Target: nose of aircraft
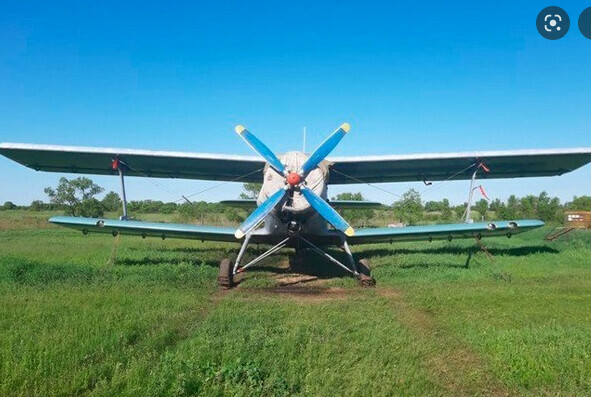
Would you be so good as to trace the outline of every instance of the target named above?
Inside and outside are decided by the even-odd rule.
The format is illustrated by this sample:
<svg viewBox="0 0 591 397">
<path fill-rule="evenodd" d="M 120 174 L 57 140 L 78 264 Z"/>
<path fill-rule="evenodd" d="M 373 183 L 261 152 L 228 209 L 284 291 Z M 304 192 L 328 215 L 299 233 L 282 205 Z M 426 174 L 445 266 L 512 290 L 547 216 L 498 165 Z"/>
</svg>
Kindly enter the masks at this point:
<svg viewBox="0 0 591 397">
<path fill-rule="evenodd" d="M 300 175 L 299 174 L 295 172 L 292 172 L 287 175 L 287 181 L 289 185 L 294 186 L 298 185 L 300 183 L 301 179 Z"/>
</svg>

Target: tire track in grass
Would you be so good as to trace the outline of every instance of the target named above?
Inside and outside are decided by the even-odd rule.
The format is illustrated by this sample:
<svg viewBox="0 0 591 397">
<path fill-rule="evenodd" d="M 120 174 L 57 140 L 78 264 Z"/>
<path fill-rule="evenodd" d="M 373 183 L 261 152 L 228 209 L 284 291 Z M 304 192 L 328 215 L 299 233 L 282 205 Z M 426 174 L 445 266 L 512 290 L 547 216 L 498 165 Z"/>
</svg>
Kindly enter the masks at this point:
<svg viewBox="0 0 591 397">
<path fill-rule="evenodd" d="M 438 324 L 432 313 L 414 306 L 404 298 L 404 294 L 389 287 L 377 287 L 376 292 L 382 299 L 387 299 L 403 325 L 408 328 L 421 344 L 421 350 L 425 351 L 425 364 L 434 376 L 433 382 L 452 395 L 483 395 L 506 396 L 515 394 L 492 375 L 487 362 L 473 351 L 467 345 Z"/>
</svg>

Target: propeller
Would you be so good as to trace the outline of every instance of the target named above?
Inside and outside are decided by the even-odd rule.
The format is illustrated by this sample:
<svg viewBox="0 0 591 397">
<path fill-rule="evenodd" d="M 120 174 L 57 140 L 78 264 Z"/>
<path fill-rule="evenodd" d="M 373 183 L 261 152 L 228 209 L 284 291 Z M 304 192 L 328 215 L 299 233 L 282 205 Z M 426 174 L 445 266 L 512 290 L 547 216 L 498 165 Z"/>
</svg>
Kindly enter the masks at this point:
<svg viewBox="0 0 591 397">
<path fill-rule="evenodd" d="M 264 219 L 273 209 L 285 196 L 287 192 L 288 187 L 287 186 L 281 189 L 280 189 L 271 196 L 253 211 L 237 230 L 235 233 L 235 237 L 240 240 L 244 235 L 258 226 Z"/>
<path fill-rule="evenodd" d="M 310 171 L 318 166 L 324 159 L 337 145 L 344 136 L 350 130 L 350 126 L 348 123 L 344 123 L 335 131 L 323 142 L 319 146 L 309 157 L 299 170 L 299 174 L 303 176 L 307 175 Z"/>
<path fill-rule="evenodd" d="M 258 154 L 277 172 L 280 174 L 285 175 L 286 171 L 284 166 L 271 150 L 254 135 L 247 130 L 244 126 L 240 125 L 235 127 L 236 133 Z"/>
<path fill-rule="evenodd" d="M 306 199 L 317 212 L 337 229 L 343 231 L 347 236 L 351 236 L 354 234 L 354 230 L 337 212 L 337 211 L 311 189 L 305 186 L 301 186 L 300 190 Z"/>
<path fill-rule="evenodd" d="M 235 232 L 235 237 L 240 239 L 256 228 L 275 207 L 285 198 L 289 191 L 298 189 L 313 208 L 328 222 L 336 229 L 341 231 L 346 235 L 351 237 L 354 233 L 354 229 L 323 199 L 305 185 L 305 177 L 325 159 L 350 129 L 349 123 L 344 123 L 325 140 L 308 158 L 297 172 L 290 170 L 288 171 L 275 154 L 254 135 L 241 125 L 236 126 L 235 130 L 248 145 L 267 162 L 275 171 L 284 176 L 286 185 L 269 197 L 258 207 L 248 217 Z"/>
</svg>

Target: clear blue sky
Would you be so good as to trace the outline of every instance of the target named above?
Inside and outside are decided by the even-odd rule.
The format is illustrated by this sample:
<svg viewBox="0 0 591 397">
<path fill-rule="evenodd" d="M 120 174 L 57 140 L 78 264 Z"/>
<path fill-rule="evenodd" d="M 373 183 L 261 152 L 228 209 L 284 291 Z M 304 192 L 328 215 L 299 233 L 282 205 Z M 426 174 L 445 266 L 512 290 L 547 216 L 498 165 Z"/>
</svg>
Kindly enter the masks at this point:
<svg viewBox="0 0 591 397">
<path fill-rule="evenodd" d="M 584 38 L 577 28 L 578 14 L 591 3 L 579 1 L 545 3 L 537 1 L 485 2 L 255 2 L 197 2 L 193 6 L 169 2 L 110 2 L 106 1 L 38 2 L 19 1 L 0 4 L 0 141 L 249 154 L 251 150 L 233 133 L 233 125 L 243 123 L 278 153 L 301 148 L 301 128 L 307 125 L 309 150 L 345 120 L 351 123 L 352 130 L 332 155 L 350 155 L 591 146 L 591 40 Z M 544 191 L 568 201 L 573 195 L 591 194 L 591 166 L 564 177 L 485 182 L 490 196 L 504 199 L 512 193 L 520 195 Z M 0 203 L 10 199 L 19 205 L 46 198 L 42 188 L 55 184 L 61 175 L 35 172 L 1 157 L 0 162 Z M 563 39 L 552 41 L 541 38 L 535 27 L 537 12 L 549 5 L 561 6 L 571 15 L 571 29 Z M 127 182 L 129 199 L 153 198 L 172 202 L 180 197 L 144 179 L 132 178 Z M 423 196 L 427 200 L 449 197 L 454 203 L 466 200 L 468 182 L 453 182 Z M 192 194 L 217 182 L 155 180 L 178 194 Z M 236 197 L 242 186 L 229 184 L 194 198 L 211 201 Z M 391 203 L 395 198 L 365 186 L 355 185 L 331 189 L 330 195 L 346 190 L 361 191 L 369 198 Z M 424 191 L 422 183 L 383 185 L 399 195 L 412 186 Z M 118 190 L 116 177 L 92 177 L 109 190 Z"/>
</svg>

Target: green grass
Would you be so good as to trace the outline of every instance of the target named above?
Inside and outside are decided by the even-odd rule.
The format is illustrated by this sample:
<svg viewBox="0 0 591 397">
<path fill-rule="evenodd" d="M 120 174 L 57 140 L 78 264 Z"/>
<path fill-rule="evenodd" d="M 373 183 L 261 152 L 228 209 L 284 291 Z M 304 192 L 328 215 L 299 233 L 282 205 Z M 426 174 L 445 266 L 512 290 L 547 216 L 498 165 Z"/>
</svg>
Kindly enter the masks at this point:
<svg viewBox="0 0 591 397">
<path fill-rule="evenodd" d="M 225 292 L 216 289 L 217 264 L 221 258 L 236 256 L 237 245 L 185 241 L 87 235 L 59 228 L 46 228 L 40 218 L 49 214 L 31 214 L 22 224 L 17 217 L 0 215 L 0 395 L 270 395 L 515 395 L 591 395 L 591 232 L 578 232 L 570 238 L 550 243 L 543 241 L 544 229 L 513 237 L 485 240 L 493 260 L 480 250 L 473 254 L 468 268 L 463 267 L 475 244 L 471 241 L 371 245 L 356 248 L 356 255 L 371 258 L 378 288 L 364 290 L 325 262 L 315 263 L 328 278 L 316 284 L 277 288 L 273 268 L 286 262 L 285 254 L 272 257 L 250 273 L 237 289 Z"/>
</svg>

